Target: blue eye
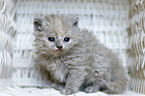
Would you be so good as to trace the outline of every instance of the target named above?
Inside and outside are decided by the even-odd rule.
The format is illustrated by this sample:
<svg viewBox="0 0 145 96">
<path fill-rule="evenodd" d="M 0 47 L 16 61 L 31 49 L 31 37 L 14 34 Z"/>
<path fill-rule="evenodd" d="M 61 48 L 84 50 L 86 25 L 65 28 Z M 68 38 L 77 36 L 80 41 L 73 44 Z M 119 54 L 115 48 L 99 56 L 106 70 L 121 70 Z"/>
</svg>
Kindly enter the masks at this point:
<svg viewBox="0 0 145 96">
<path fill-rule="evenodd" d="M 64 40 L 65 42 L 69 42 L 70 41 L 70 37 L 65 37 Z"/>
<path fill-rule="evenodd" d="M 56 41 L 55 40 L 54 37 L 49 37 L 48 40 L 52 42 Z"/>
</svg>

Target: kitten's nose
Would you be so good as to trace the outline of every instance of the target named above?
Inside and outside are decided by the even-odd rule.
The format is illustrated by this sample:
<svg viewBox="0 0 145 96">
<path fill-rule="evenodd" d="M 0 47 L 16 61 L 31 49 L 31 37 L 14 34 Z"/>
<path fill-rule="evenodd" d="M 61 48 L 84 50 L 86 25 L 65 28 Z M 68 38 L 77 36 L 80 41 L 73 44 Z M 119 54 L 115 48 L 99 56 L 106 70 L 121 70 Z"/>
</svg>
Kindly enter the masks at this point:
<svg viewBox="0 0 145 96">
<path fill-rule="evenodd" d="M 59 49 L 62 49 L 62 46 L 55 46 Z"/>
</svg>

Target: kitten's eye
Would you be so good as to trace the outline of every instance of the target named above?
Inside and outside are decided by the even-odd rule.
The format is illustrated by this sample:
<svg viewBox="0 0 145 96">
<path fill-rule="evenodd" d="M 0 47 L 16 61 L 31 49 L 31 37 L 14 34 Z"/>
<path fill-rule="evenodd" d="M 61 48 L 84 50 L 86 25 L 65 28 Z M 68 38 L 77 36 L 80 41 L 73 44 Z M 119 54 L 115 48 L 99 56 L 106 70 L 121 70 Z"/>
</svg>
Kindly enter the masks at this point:
<svg viewBox="0 0 145 96">
<path fill-rule="evenodd" d="M 55 38 L 53 37 L 48 37 L 48 40 L 52 42 L 56 41 L 55 40 Z"/>
<path fill-rule="evenodd" d="M 70 37 L 65 37 L 64 40 L 65 42 L 69 42 L 70 41 Z"/>
</svg>

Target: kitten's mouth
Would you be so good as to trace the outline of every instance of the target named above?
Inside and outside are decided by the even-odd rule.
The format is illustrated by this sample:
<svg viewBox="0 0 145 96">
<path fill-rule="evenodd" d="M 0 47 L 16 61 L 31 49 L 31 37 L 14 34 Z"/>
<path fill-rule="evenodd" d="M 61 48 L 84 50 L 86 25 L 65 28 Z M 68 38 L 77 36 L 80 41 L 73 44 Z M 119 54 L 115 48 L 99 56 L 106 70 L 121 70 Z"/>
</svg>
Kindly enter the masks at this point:
<svg viewBox="0 0 145 96">
<path fill-rule="evenodd" d="M 60 52 L 64 51 L 62 50 L 64 49 L 58 49 L 55 51 Z"/>
</svg>

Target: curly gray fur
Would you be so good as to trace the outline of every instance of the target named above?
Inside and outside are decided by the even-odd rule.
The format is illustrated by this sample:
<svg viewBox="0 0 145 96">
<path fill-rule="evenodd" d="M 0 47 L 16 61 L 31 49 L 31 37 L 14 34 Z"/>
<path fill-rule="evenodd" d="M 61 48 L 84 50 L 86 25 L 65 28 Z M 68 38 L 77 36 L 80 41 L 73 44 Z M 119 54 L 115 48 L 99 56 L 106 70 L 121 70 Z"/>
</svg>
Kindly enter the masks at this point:
<svg viewBox="0 0 145 96">
<path fill-rule="evenodd" d="M 48 15 L 43 17 L 37 18 L 36 17 L 34 21 L 35 37 L 35 42 L 36 52 L 38 55 L 38 60 L 41 67 L 45 68 L 51 76 L 51 78 L 53 82 L 52 86 L 58 88 L 56 89 L 60 89 L 62 94 L 72 94 L 78 92 L 79 90 L 83 90 L 86 92 L 96 92 L 100 90 L 105 92 L 112 93 L 121 93 L 125 90 L 127 83 L 127 79 L 126 75 L 125 70 L 116 55 L 112 53 L 112 51 L 105 47 L 101 44 L 99 42 L 93 34 L 84 29 L 80 30 L 77 25 L 78 19 L 76 16 L 75 18 L 71 17 L 54 15 Z M 70 37 L 70 41 L 69 42 L 65 42 L 63 41 L 65 37 Z M 53 42 L 49 41 L 47 37 L 54 37 L 55 41 Z M 59 46 L 61 45 L 63 49 L 59 50 L 56 46 L 60 45 Z"/>
</svg>

